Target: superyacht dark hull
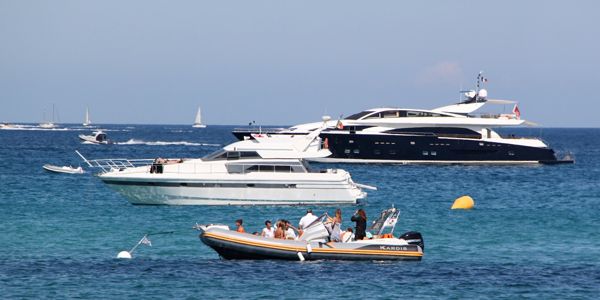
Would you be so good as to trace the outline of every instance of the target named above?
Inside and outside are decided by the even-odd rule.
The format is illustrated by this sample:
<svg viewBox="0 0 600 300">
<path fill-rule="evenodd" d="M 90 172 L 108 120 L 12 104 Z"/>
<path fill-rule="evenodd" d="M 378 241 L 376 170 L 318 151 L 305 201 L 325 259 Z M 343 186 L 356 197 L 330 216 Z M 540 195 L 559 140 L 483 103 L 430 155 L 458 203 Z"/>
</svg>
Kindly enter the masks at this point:
<svg viewBox="0 0 600 300">
<path fill-rule="evenodd" d="M 520 145 L 482 140 L 476 137 L 442 137 L 433 134 L 429 135 L 397 134 L 388 133 L 382 134 L 354 133 L 335 129 L 324 131 L 319 135 L 332 153 L 330 157 L 309 160 L 321 162 L 362 163 L 399 163 L 462 164 L 550 164 L 573 163 L 570 159 L 558 160 L 553 149 L 546 147 L 539 147 Z M 233 131 L 234 135 L 241 140 L 249 136 L 249 131 Z M 289 134 L 278 132 L 272 132 L 268 134 Z M 509 143 L 511 139 L 506 139 Z"/>
<path fill-rule="evenodd" d="M 321 137 L 326 143 L 332 155 L 322 160 L 332 162 L 338 161 L 353 162 L 428 163 L 554 163 L 559 162 L 553 150 L 546 147 L 536 147 L 486 141 L 474 138 L 458 138 L 416 135 L 382 134 L 343 134 L 332 132 L 322 132 Z"/>
</svg>

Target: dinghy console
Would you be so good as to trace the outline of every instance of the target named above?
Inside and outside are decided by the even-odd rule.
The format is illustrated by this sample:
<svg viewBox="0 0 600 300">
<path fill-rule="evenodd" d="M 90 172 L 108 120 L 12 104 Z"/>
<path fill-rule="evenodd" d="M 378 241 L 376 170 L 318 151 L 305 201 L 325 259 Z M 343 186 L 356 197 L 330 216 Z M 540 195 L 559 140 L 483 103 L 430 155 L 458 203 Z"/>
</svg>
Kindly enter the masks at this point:
<svg viewBox="0 0 600 300">
<path fill-rule="evenodd" d="M 328 242 L 331 233 L 330 230 L 332 230 L 323 223 L 327 218 L 328 216 L 326 212 L 310 224 L 304 229 L 302 234 L 298 239 L 309 242 Z"/>
</svg>

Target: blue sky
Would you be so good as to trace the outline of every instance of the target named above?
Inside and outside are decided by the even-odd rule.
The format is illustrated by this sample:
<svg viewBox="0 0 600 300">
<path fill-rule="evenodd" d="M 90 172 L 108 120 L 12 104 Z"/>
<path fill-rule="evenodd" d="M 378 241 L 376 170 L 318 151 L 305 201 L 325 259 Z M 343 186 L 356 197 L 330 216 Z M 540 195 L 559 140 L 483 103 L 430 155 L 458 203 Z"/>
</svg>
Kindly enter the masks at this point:
<svg viewBox="0 0 600 300">
<path fill-rule="evenodd" d="M 81 122 L 86 107 L 90 108 L 93 122 L 102 123 L 134 123 L 185 124 L 193 122 L 196 107 L 201 104 L 207 124 L 245 124 L 253 119 L 262 124 L 293 124 L 319 120 L 321 115 L 347 115 L 370 107 L 391 106 L 419 108 L 432 108 L 456 102 L 459 88 L 471 87 L 480 69 L 489 79 L 488 88 L 490 97 L 517 100 L 523 117 L 545 126 L 600 126 L 598 95 L 596 89 L 600 77 L 597 72 L 600 62 L 600 3 L 593 1 L 281 1 L 0 1 L 0 121 L 21 122 L 40 122 L 55 103 L 61 122 Z"/>
</svg>

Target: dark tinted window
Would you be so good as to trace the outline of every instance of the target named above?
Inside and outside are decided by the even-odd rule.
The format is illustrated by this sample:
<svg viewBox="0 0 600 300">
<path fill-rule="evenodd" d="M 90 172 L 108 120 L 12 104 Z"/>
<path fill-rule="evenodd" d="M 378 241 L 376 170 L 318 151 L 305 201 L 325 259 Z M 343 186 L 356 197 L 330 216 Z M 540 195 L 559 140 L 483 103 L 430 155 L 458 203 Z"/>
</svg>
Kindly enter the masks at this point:
<svg viewBox="0 0 600 300">
<path fill-rule="evenodd" d="M 257 152 L 253 151 L 242 151 L 244 152 L 240 152 L 240 157 L 247 158 L 252 158 L 257 157 L 255 158 L 260 158 L 260 157 Z"/>
<path fill-rule="evenodd" d="M 432 134 L 440 136 L 468 136 L 481 137 L 481 134 L 475 131 L 465 128 L 441 127 L 419 127 L 417 128 L 400 128 L 387 131 L 385 133 L 396 133 L 411 134 L 432 135 Z"/>
<path fill-rule="evenodd" d="M 240 156 L 240 152 L 234 151 L 230 151 L 232 152 L 226 152 L 226 156 L 228 160 L 233 159 L 238 159 Z"/>
<path fill-rule="evenodd" d="M 278 172 L 290 172 L 291 170 L 290 171 L 290 166 L 275 166 L 275 171 Z"/>
<path fill-rule="evenodd" d="M 353 120 L 357 120 L 366 115 L 373 112 L 369 111 L 362 111 L 362 112 L 354 114 L 350 116 L 345 118 L 346 119 Z"/>
<path fill-rule="evenodd" d="M 438 113 L 425 112 L 415 111 L 406 111 L 407 117 L 447 117 L 446 115 L 442 115 Z"/>
</svg>

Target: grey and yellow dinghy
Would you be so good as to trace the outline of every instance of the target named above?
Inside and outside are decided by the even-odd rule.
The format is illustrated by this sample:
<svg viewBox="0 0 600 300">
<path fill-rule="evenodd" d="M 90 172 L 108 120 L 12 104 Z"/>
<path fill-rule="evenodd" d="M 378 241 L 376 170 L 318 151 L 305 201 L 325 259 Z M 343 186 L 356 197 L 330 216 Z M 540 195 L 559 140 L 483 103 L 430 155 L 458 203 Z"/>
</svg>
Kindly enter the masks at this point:
<svg viewBox="0 0 600 300">
<path fill-rule="evenodd" d="M 314 221 L 297 240 L 273 239 L 247 233 L 240 233 L 230 229 L 225 225 L 213 224 L 195 226 L 201 231 L 200 238 L 202 242 L 213 249 L 224 259 L 262 259 L 305 260 L 407 260 L 418 261 L 422 259 L 424 246 L 421 234 L 417 232 L 408 232 L 399 237 L 393 237 L 393 228 L 399 212 L 394 208 L 383 211 L 380 219 L 376 220 L 371 227 L 370 231 L 375 233 L 371 239 L 353 240 L 346 242 L 334 242 L 330 241 L 331 230 L 326 221 L 326 214 Z M 392 232 L 386 234 L 382 233 L 387 227 L 392 227 Z"/>
</svg>

